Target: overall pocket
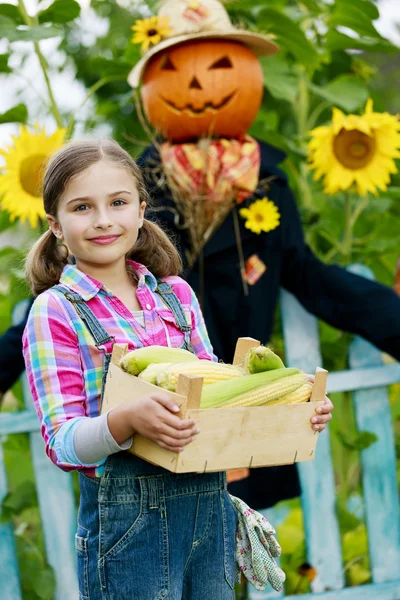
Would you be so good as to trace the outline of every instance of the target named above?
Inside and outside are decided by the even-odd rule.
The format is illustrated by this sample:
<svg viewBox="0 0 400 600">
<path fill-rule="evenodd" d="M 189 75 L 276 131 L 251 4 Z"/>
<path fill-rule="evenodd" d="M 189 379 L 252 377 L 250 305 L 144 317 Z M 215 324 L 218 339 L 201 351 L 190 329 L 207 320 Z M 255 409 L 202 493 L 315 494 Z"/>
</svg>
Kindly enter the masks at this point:
<svg viewBox="0 0 400 600">
<path fill-rule="evenodd" d="M 77 558 L 77 570 L 79 589 L 79 600 L 90 600 L 89 589 L 89 577 L 88 570 L 89 566 L 88 543 L 89 531 L 78 524 L 78 528 L 75 537 L 75 546 Z"/>
</svg>

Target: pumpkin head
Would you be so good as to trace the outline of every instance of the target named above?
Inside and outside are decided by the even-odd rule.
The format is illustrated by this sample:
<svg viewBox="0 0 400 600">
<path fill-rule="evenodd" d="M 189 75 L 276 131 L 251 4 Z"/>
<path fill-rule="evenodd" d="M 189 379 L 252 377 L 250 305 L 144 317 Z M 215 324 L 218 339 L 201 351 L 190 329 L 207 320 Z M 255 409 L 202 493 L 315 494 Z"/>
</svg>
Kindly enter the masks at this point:
<svg viewBox="0 0 400 600">
<path fill-rule="evenodd" d="M 142 91 L 142 102 L 148 119 L 155 129 L 172 142 L 180 142 L 197 139 L 201 137 L 214 137 L 237 138 L 246 133 L 257 114 L 262 100 L 263 82 L 261 65 L 253 52 L 240 42 L 217 39 L 191 41 L 170 47 L 156 54 L 150 61 L 144 73 Z"/>
</svg>

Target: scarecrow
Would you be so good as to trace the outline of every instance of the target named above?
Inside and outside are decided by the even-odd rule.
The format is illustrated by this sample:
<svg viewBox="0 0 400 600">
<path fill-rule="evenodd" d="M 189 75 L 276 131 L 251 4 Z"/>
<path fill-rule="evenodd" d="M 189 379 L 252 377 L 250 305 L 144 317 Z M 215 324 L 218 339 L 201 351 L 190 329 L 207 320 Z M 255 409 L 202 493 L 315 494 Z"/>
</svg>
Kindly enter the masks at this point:
<svg viewBox="0 0 400 600">
<path fill-rule="evenodd" d="M 265 342 L 269 341 L 280 285 L 292 292 L 307 310 L 335 327 L 361 335 L 394 357 L 400 360 L 400 300 L 392 290 L 335 266 L 328 266 L 319 261 L 305 243 L 296 204 L 284 173 L 278 166 L 285 156 L 281 151 L 248 135 L 247 131 L 257 115 L 262 99 L 263 83 L 261 66 L 257 57 L 275 54 L 279 49 L 269 36 L 235 28 L 221 3 L 216 0 L 167 0 L 161 4 L 158 16 L 138 21 L 134 26 L 133 43 L 141 43 L 145 53 L 129 74 L 129 82 L 135 91 L 138 110 L 158 134 L 139 160 L 153 201 L 149 217 L 157 221 L 173 236 L 184 260 L 184 276 L 200 297 L 207 326 L 216 355 L 225 362 L 231 362 L 237 338 L 250 335 Z M 283 499 L 299 495 L 296 466 L 251 470 L 250 476 L 230 485 L 230 491 L 241 497 L 255 508 L 266 508 Z"/>
</svg>

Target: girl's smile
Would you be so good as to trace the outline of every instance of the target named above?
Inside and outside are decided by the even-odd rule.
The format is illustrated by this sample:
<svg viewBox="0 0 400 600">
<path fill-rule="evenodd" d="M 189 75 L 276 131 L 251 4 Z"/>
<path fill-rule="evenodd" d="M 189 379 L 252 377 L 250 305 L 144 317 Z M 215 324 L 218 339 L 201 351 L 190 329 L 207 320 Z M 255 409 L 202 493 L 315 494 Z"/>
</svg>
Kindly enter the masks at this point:
<svg viewBox="0 0 400 600">
<path fill-rule="evenodd" d="M 106 245 L 114 243 L 115 241 L 119 239 L 120 235 L 103 235 L 105 236 L 100 236 L 93 238 L 90 239 L 91 242 L 98 245 Z"/>
</svg>

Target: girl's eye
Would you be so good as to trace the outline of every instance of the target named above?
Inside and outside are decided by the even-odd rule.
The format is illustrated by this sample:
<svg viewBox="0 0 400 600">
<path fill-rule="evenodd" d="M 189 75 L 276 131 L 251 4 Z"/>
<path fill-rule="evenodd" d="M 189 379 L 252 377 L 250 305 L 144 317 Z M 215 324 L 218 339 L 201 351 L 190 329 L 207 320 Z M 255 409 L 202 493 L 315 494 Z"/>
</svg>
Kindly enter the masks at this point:
<svg viewBox="0 0 400 600">
<path fill-rule="evenodd" d="M 121 199 L 118 199 L 113 202 L 113 205 L 117 206 L 121 206 L 127 203 L 125 201 Z"/>
<path fill-rule="evenodd" d="M 88 205 L 82 204 L 75 207 L 74 211 L 85 211 L 88 207 Z"/>
</svg>

